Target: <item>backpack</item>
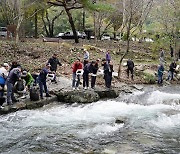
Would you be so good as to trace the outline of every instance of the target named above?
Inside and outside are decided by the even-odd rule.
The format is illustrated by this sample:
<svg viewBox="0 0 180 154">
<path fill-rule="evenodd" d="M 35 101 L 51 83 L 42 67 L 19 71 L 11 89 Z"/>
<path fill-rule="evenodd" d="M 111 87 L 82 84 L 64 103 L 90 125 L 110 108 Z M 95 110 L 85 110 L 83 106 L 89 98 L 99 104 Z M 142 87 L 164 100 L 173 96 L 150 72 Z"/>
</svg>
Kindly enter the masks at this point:
<svg viewBox="0 0 180 154">
<path fill-rule="evenodd" d="M 39 92 L 38 88 L 34 87 L 33 86 L 30 90 L 30 100 L 33 101 L 38 101 L 39 99 Z"/>
<path fill-rule="evenodd" d="M 20 80 L 16 82 L 15 87 L 16 91 L 23 91 L 25 88 L 24 81 L 22 80 Z"/>
</svg>

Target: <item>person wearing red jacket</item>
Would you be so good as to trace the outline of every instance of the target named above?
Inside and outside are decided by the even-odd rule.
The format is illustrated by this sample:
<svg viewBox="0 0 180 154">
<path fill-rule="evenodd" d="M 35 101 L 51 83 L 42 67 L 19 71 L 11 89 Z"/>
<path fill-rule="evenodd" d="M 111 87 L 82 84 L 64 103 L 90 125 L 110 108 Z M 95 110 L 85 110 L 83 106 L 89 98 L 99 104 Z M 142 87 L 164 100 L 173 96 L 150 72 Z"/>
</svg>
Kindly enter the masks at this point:
<svg viewBox="0 0 180 154">
<path fill-rule="evenodd" d="M 82 75 L 83 69 L 83 65 L 80 60 L 79 58 L 78 58 L 75 63 L 74 62 L 72 69 L 73 67 L 73 78 L 72 85 L 73 89 L 78 89 L 79 83 L 80 85 L 80 76 Z"/>
</svg>

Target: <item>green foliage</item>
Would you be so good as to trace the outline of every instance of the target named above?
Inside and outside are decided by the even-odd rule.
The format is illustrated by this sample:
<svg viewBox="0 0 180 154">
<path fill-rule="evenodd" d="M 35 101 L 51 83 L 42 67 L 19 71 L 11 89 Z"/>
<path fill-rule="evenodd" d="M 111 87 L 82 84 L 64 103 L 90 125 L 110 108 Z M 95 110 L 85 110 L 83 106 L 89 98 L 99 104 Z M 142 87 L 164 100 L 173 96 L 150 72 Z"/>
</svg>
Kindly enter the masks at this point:
<svg viewBox="0 0 180 154">
<path fill-rule="evenodd" d="M 108 4 L 103 2 L 99 2 L 93 3 L 92 1 L 88 0 L 81 0 L 81 2 L 85 8 L 91 10 L 91 11 L 104 12 L 113 11 L 113 10 L 112 6 Z"/>
<path fill-rule="evenodd" d="M 156 77 L 153 75 L 148 73 L 144 73 L 144 79 L 146 83 L 151 84 L 155 84 L 156 82 Z"/>
<path fill-rule="evenodd" d="M 127 33 L 124 33 L 122 37 L 123 42 L 124 41 L 127 41 Z"/>
</svg>

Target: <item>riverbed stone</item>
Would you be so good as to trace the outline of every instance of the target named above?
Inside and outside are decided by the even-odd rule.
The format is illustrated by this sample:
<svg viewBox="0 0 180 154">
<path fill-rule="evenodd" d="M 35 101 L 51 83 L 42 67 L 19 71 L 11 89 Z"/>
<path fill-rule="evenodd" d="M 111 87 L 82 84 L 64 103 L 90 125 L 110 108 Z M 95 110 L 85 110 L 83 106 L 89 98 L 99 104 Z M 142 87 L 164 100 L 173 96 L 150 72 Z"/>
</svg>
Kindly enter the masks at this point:
<svg viewBox="0 0 180 154">
<path fill-rule="evenodd" d="M 99 95 L 100 99 L 101 99 L 108 98 L 106 99 L 111 98 L 117 98 L 119 95 L 118 91 L 114 90 L 96 90 L 98 91 L 94 91 Z"/>
<path fill-rule="evenodd" d="M 68 103 L 88 103 L 97 102 L 100 98 L 98 94 L 96 92 L 88 90 L 86 91 L 79 91 L 76 90 L 72 91 L 61 91 L 56 94 L 58 99 L 58 101 Z"/>
<path fill-rule="evenodd" d="M 121 117 L 117 117 L 115 121 L 116 124 L 122 124 L 126 122 L 127 120 L 127 118 L 125 117 L 123 117 L 119 116 Z"/>
</svg>

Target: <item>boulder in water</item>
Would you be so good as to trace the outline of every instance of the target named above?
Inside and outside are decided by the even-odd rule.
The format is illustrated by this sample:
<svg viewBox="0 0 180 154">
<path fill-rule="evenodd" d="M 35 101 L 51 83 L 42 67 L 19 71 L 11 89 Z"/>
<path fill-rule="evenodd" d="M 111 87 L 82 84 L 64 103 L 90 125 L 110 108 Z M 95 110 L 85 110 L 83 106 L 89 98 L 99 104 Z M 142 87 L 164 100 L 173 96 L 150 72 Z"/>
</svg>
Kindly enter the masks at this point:
<svg viewBox="0 0 180 154">
<path fill-rule="evenodd" d="M 100 98 L 98 94 L 96 92 L 92 91 L 62 91 L 57 93 L 58 101 L 62 102 L 71 103 L 88 103 L 97 102 Z"/>
<path fill-rule="evenodd" d="M 118 124 L 123 124 L 128 120 L 124 117 L 118 117 L 117 119 L 116 117 L 115 123 Z"/>
<path fill-rule="evenodd" d="M 119 95 L 118 91 L 114 90 L 98 90 L 96 91 L 95 91 L 99 96 L 101 99 L 106 98 L 117 98 Z"/>
</svg>

